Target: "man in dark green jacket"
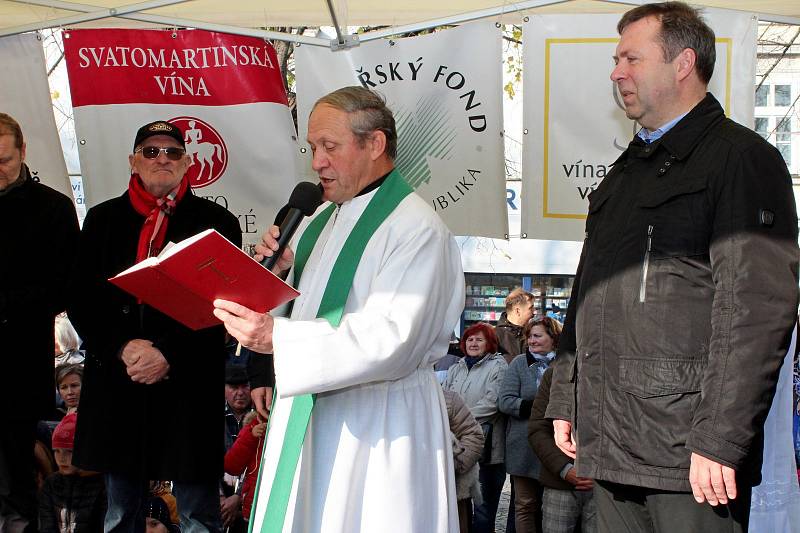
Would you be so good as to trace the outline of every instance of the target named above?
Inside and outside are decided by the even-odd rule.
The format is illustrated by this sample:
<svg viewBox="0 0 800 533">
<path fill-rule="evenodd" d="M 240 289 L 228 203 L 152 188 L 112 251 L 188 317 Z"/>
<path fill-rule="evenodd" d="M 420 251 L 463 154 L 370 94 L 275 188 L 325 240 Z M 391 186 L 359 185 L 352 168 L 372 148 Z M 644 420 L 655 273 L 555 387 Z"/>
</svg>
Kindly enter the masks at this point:
<svg viewBox="0 0 800 533">
<path fill-rule="evenodd" d="M 600 531 L 747 531 L 751 487 L 760 482 L 763 428 L 796 315 L 798 299 L 797 218 L 790 177 L 779 152 L 758 135 L 726 118 L 718 101 L 706 91 L 715 63 L 715 36 L 696 11 L 683 3 L 641 5 L 625 14 L 617 27 L 621 35 L 612 76 L 629 116 L 643 126 L 590 199 L 587 232 L 560 347 L 547 415 L 554 420 L 556 441 L 564 452 L 577 457 L 578 476 L 594 478 Z"/>
</svg>

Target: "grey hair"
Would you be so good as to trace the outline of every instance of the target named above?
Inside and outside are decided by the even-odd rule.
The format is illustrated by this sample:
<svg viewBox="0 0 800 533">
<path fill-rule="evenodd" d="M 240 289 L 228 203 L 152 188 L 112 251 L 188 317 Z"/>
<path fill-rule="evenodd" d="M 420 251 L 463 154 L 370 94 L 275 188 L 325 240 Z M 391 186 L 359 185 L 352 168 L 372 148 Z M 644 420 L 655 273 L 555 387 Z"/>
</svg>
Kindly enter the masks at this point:
<svg viewBox="0 0 800 533">
<path fill-rule="evenodd" d="M 77 350 L 80 346 L 80 339 L 75 329 L 68 318 L 62 315 L 58 315 L 55 320 L 54 333 L 55 331 L 55 339 L 63 353 L 72 350 Z"/>
<path fill-rule="evenodd" d="M 385 99 L 377 92 L 358 86 L 350 86 L 339 89 L 324 96 L 315 103 L 314 110 L 318 105 L 325 104 L 348 113 L 350 120 L 350 128 L 362 147 L 374 131 L 382 131 L 386 138 L 386 148 L 385 152 L 393 161 L 396 157 L 397 149 L 397 135 L 395 122 L 392 112 L 386 105 Z"/>
</svg>

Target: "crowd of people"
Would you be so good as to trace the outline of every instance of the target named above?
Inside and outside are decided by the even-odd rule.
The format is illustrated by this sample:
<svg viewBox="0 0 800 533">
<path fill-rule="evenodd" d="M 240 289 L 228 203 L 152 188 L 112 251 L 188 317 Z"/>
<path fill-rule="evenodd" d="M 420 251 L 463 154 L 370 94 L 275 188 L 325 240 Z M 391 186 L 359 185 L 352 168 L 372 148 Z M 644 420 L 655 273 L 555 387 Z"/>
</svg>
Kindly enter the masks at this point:
<svg viewBox="0 0 800 533">
<path fill-rule="evenodd" d="M 562 325 L 551 317 L 533 316 L 533 295 L 519 287 L 510 294 L 500 324 L 505 324 L 507 345 L 521 352 L 509 358 L 497 337 L 502 328 L 479 322 L 467 328 L 441 376 L 450 429 L 460 532 L 492 532 L 506 475 L 510 475 L 515 491 L 514 504 L 509 510 L 509 531 L 566 533 L 574 531 L 595 532 L 590 480 L 577 477 L 572 461 L 555 447 L 552 424 L 543 417 L 552 370 L 547 370 L 555 357 Z M 36 445 L 39 530 L 43 532 L 90 532 L 103 530 L 107 508 L 106 480 L 102 474 L 73 465 L 73 453 L 86 356 L 82 342 L 66 314 L 56 316 L 55 329 L 53 410 L 38 423 Z M 268 424 L 253 406 L 248 365 L 253 355 L 233 342 L 225 348 L 224 413 L 221 440 L 224 436 L 224 475 L 219 481 L 219 509 L 225 532 L 246 533 Z M 180 520 L 171 480 L 150 479 L 143 509 L 147 533 L 180 531 Z M 525 325 L 509 327 L 509 316 Z"/>
<path fill-rule="evenodd" d="M 323 201 L 284 247 L 279 225 L 266 228 L 254 258 L 274 257 L 272 270 L 301 292 L 283 317 L 219 298 L 212 303 L 219 325 L 195 331 L 108 282 L 109 278 L 176 242 L 212 228 L 241 246 L 240 226 L 231 212 L 192 193 L 186 174 L 191 161 L 182 130 L 165 120 L 152 121 L 136 130 L 128 159 L 131 171 L 126 191 L 89 209 L 81 230 L 71 200 L 40 183 L 25 164 L 26 145 L 18 122 L 0 112 L 0 247 L 13 261 L 0 261 L 0 338 L 7 353 L 0 423 L 0 532 L 167 531 L 349 532 L 396 531 L 412 533 L 493 532 L 502 487 L 510 475 L 512 495 L 507 532 L 747 532 L 752 487 L 760 483 L 764 425 L 798 312 L 798 225 L 789 175 L 780 154 L 757 134 L 731 121 L 707 88 L 715 64 L 715 36 L 696 10 L 680 2 L 640 5 L 622 16 L 612 77 L 629 118 L 643 126 L 589 199 L 585 241 L 563 326 L 553 315 L 534 316 L 532 294 L 514 289 L 496 328 L 481 322 L 465 329 L 455 351 L 451 336 L 465 305 L 464 275 L 457 243 L 438 215 L 412 189 L 395 166 L 398 144 L 394 115 L 380 94 L 362 87 L 341 88 L 317 100 L 309 117 L 307 138 Z"/>
<path fill-rule="evenodd" d="M 562 327 L 560 322 L 548 316 L 534 316 L 534 295 L 517 287 L 506 298 L 506 307 L 496 327 L 480 322 L 466 328 L 460 342 L 462 357 L 451 362 L 443 378 L 443 389 L 461 399 L 483 435 L 483 443 L 477 450 L 479 497 L 471 501 L 459 495 L 461 531 L 484 533 L 494 531 L 501 493 L 508 477 L 513 488 L 505 531 L 524 533 L 563 533 L 596 531 L 595 513 L 592 497 L 592 480 L 578 477 L 572 460 L 555 446 L 552 423 L 544 417 L 552 374 L 551 363 L 555 360 Z M 500 336 L 511 350 L 519 352 L 511 356 L 501 343 Z"/>
</svg>

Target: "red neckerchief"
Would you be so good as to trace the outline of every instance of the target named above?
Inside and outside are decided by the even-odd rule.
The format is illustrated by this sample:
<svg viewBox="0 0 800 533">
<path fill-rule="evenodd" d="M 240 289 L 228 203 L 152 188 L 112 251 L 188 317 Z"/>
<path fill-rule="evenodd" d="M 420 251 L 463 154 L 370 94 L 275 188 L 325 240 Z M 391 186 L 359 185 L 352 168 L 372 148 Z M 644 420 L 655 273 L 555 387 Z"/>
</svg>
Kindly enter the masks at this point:
<svg viewBox="0 0 800 533">
<path fill-rule="evenodd" d="M 131 203 L 136 212 L 146 217 L 140 232 L 136 261 L 138 262 L 148 257 L 158 255 L 164 243 L 169 217 L 174 211 L 175 207 L 182 200 L 189 187 L 186 174 L 181 181 L 175 188 L 162 198 L 156 198 L 145 189 L 139 174 L 133 173 L 129 183 L 128 195 Z"/>
</svg>

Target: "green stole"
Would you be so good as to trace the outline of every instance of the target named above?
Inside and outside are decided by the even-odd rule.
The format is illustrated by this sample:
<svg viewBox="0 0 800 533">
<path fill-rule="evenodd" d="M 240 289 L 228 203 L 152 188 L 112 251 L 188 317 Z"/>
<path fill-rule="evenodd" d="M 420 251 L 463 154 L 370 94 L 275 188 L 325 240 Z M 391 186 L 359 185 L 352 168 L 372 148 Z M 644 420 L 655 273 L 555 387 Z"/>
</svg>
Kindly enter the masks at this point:
<svg viewBox="0 0 800 533">
<path fill-rule="evenodd" d="M 325 318 L 334 328 L 339 325 L 358 265 L 369 240 L 377 229 L 407 195 L 414 191 L 395 168 L 374 195 L 354 226 L 335 262 L 317 312 L 317 318 Z M 293 398 L 280 456 L 272 483 L 261 533 L 278 533 L 282 531 L 297 466 L 315 399 L 314 395 L 304 394 Z M 337 206 L 331 204 L 310 223 L 298 243 L 294 266 L 294 285 L 298 287 L 304 267 L 324 228 Z M 257 492 L 254 501 L 258 498 Z"/>
</svg>

